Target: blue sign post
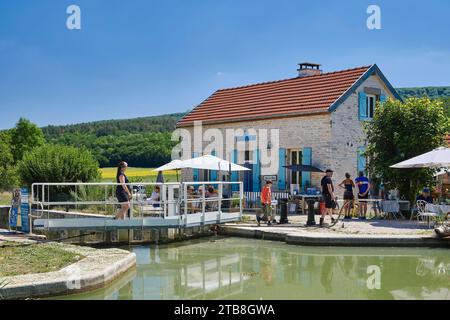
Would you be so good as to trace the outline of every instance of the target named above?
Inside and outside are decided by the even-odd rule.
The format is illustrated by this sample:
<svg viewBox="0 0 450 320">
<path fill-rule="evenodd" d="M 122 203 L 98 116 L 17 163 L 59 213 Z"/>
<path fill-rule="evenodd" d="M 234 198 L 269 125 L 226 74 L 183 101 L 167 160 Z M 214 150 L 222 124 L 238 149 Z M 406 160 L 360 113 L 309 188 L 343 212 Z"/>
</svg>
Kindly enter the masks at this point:
<svg viewBox="0 0 450 320">
<path fill-rule="evenodd" d="M 10 216 L 9 225 L 10 229 L 13 228 L 17 228 L 17 221 L 19 210 L 20 209 L 16 206 L 12 206 L 10 212 Z"/>
<path fill-rule="evenodd" d="M 20 221 L 20 216 L 19 218 L 20 210 L 21 196 L 20 191 L 21 190 L 18 189 L 14 190 L 13 195 L 11 202 L 11 206 L 9 220 L 9 227 L 10 231 L 13 228 L 17 230 L 18 227 L 21 226 Z"/>
<path fill-rule="evenodd" d="M 29 192 L 27 188 L 21 188 L 21 208 L 20 212 L 21 218 L 22 228 L 22 232 L 30 233 L 29 218 Z"/>
</svg>

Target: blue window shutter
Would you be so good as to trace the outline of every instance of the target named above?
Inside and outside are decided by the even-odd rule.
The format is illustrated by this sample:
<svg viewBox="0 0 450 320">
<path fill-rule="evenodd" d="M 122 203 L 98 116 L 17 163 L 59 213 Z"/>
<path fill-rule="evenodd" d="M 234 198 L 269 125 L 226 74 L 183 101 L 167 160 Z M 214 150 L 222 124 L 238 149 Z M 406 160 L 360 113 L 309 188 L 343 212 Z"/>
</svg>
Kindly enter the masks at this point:
<svg viewBox="0 0 450 320">
<path fill-rule="evenodd" d="M 312 148 L 306 147 L 308 148 L 303 148 L 302 155 L 302 164 L 305 165 L 312 165 Z M 311 186 L 311 172 L 302 172 L 302 189 L 303 191 L 307 190 L 305 188 L 309 186 Z"/>
<path fill-rule="evenodd" d="M 260 180 L 261 171 L 260 164 L 260 151 L 258 150 L 254 150 L 253 155 L 253 181 L 253 192 L 259 192 L 261 191 Z"/>
<path fill-rule="evenodd" d="M 365 147 L 359 147 L 357 153 L 357 170 L 358 172 L 362 171 L 365 172 L 366 170 L 366 158 L 364 154 L 365 150 Z"/>
<path fill-rule="evenodd" d="M 199 173 L 199 169 L 193 169 L 193 182 L 199 182 L 200 180 Z M 193 151 L 192 156 L 193 158 L 198 157 L 198 153 L 194 152 Z"/>
<path fill-rule="evenodd" d="M 217 181 L 218 177 L 218 170 L 211 170 L 211 181 Z M 211 154 L 214 156 L 218 155 L 217 154 L 215 150 L 213 150 Z"/>
<path fill-rule="evenodd" d="M 383 103 L 387 101 L 387 96 L 382 94 L 381 96 L 380 94 L 380 103 Z"/>
<path fill-rule="evenodd" d="M 360 92 L 359 95 L 359 118 L 360 120 L 364 120 L 367 119 L 367 97 L 366 93 L 362 92 Z"/>
<path fill-rule="evenodd" d="M 278 189 L 281 190 L 285 190 L 286 188 L 286 168 L 284 167 L 286 164 L 286 149 L 280 148 L 279 151 L 279 162 L 278 181 Z"/>
<path fill-rule="evenodd" d="M 232 163 L 238 164 L 238 154 L 237 150 L 233 150 L 231 160 Z M 231 173 L 231 181 L 234 182 L 238 182 L 239 180 L 239 173 L 236 171 L 235 171 Z M 232 187 L 232 191 L 239 191 L 239 187 L 237 184 L 233 184 Z"/>
</svg>

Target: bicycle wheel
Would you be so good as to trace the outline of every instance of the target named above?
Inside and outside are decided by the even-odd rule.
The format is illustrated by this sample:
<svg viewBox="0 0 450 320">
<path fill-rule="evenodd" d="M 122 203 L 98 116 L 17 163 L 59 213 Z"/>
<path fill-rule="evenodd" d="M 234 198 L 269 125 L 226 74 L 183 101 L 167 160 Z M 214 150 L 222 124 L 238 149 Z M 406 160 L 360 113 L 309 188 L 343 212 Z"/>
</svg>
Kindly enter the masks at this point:
<svg viewBox="0 0 450 320">
<path fill-rule="evenodd" d="M 359 216 L 359 202 L 353 201 L 352 202 L 352 206 L 350 212 L 351 216 L 354 218 L 360 217 Z"/>
</svg>

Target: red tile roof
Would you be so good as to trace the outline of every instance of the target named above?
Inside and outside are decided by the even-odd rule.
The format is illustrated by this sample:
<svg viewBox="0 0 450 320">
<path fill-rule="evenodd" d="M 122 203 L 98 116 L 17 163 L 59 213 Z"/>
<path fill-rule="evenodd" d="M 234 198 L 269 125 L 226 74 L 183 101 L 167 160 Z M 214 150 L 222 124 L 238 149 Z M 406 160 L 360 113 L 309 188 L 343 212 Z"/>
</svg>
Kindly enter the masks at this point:
<svg viewBox="0 0 450 320">
<path fill-rule="evenodd" d="M 446 136 L 446 139 L 448 147 L 450 147 L 450 134 Z"/>
<path fill-rule="evenodd" d="M 223 123 L 237 121 L 249 121 L 259 118 L 271 118 L 293 116 L 327 112 L 329 107 L 369 70 L 371 66 L 366 66 L 347 70 L 321 74 L 315 76 L 301 77 L 234 88 L 218 90 L 178 122 L 177 126 L 192 126 L 194 121 L 201 121 L 205 124 L 212 123 Z"/>
</svg>

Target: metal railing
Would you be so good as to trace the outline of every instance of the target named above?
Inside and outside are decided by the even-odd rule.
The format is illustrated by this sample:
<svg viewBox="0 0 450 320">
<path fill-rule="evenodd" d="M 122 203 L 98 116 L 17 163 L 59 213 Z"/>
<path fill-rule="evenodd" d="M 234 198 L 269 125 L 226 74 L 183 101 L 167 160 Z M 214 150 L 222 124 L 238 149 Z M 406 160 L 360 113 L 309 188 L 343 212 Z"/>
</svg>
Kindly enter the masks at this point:
<svg viewBox="0 0 450 320">
<path fill-rule="evenodd" d="M 261 205 L 261 192 L 244 192 L 245 203 L 245 207 L 247 208 L 251 208 L 260 207 Z M 272 194 L 272 198 L 275 200 L 286 198 L 290 198 L 290 194 L 289 192 L 285 192 L 273 191 Z"/>
<path fill-rule="evenodd" d="M 230 213 L 235 209 L 241 219 L 243 208 L 243 182 L 228 182 L 207 181 L 203 182 L 163 183 L 130 183 L 126 185 L 132 192 L 132 196 L 129 202 L 130 206 L 129 219 L 149 217 L 155 217 L 163 218 L 193 214 L 201 214 L 201 220 L 205 222 L 205 217 L 209 212 L 222 213 Z M 50 213 L 75 213 L 79 216 L 91 216 L 94 212 L 106 217 L 113 215 L 120 204 L 116 198 L 116 189 L 121 183 L 95 183 L 34 183 L 31 188 L 30 205 L 40 215 L 34 215 L 30 217 L 44 219 L 47 212 L 47 219 L 50 219 Z M 151 195 L 158 186 L 160 190 L 159 199 L 155 200 Z M 207 190 L 211 187 L 215 190 L 211 193 Z M 232 192 L 232 189 L 238 189 L 238 191 Z M 236 184 L 239 188 L 231 187 Z"/>
</svg>

